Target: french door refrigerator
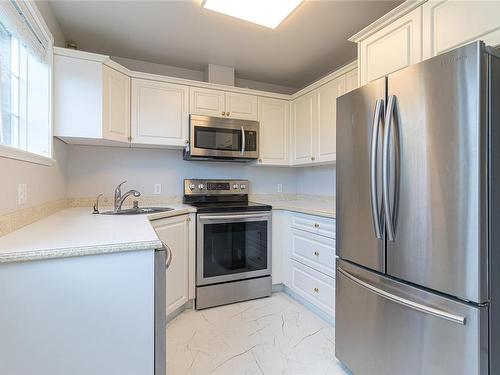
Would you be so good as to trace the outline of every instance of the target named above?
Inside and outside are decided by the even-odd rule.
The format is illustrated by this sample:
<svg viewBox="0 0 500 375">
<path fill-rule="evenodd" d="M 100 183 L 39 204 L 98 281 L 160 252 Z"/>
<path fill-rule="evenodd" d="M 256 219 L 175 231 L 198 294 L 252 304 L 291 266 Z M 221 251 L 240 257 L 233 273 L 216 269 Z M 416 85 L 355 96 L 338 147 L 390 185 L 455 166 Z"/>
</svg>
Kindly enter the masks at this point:
<svg viewBox="0 0 500 375">
<path fill-rule="evenodd" d="M 500 54 L 479 41 L 396 72 L 340 97 L 337 102 L 337 214 L 336 323 L 336 357 L 357 375 L 464 374 L 500 374 Z"/>
</svg>

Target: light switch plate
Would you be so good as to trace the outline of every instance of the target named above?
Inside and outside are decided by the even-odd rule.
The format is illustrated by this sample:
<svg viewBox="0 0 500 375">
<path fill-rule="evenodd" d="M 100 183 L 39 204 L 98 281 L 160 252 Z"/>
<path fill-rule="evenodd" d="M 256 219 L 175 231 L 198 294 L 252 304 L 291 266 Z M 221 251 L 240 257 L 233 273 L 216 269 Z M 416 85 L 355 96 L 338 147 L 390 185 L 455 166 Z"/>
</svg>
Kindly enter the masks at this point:
<svg viewBox="0 0 500 375">
<path fill-rule="evenodd" d="M 154 183 L 154 194 L 161 194 L 162 189 L 162 185 L 160 183 L 156 183 L 155 185 Z"/>
<path fill-rule="evenodd" d="M 27 191 L 27 184 L 18 184 L 18 205 L 26 204 L 27 202 L 27 196 L 28 192 Z"/>
<path fill-rule="evenodd" d="M 283 185 L 281 184 L 277 184 L 277 191 L 278 193 L 282 193 L 283 189 Z"/>
</svg>

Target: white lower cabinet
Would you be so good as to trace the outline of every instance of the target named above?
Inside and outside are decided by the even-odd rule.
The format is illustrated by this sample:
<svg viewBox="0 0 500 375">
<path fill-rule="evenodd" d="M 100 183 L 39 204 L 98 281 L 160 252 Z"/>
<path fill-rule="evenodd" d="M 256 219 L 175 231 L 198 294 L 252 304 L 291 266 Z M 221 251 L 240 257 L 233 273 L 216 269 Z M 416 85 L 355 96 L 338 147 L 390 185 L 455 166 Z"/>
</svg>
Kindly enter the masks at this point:
<svg viewBox="0 0 500 375">
<path fill-rule="evenodd" d="M 292 259 L 291 262 L 291 289 L 305 299 L 326 313 L 333 317 L 335 313 L 335 279 L 304 265 L 301 263 Z"/>
<path fill-rule="evenodd" d="M 194 222 L 189 215 L 182 215 L 153 221 L 152 224 L 160 240 L 171 250 L 172 258 L 166 276 L 166 293 L 167 315 L 184 306 L 190 299 L 194 298 L 194 228 Z"/>
<path fill-rule="evenodd" d="M 281 237 L 280 244 L 285 247 L 283 265 L 284 269 L 283 276 L 283 282 L 290 290 L 306 300 L 324 313 L 334 318 L 335 314 L 335 264 L 336 260 L 335 249 L 335 242 L 334 219 L 299 213 L 286 212 L 286 220 L 282 219 L 282 224 L 277 235 Z M 282 227 L 286 224 L 286 228 Z"/>
</svg>

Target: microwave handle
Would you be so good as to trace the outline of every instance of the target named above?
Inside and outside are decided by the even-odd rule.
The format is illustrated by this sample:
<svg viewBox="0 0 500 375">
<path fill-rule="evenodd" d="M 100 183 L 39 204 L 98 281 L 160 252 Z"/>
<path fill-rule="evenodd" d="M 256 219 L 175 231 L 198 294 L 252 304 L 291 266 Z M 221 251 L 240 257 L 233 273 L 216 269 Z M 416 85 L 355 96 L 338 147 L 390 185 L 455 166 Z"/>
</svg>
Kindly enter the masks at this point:
<svg viewBox="0 0 500 375">
<path fill-rule="evenodd" d="M 244 154 L 245 152 L 245 131 L 243 126 L 241 126 L 242 142 L 241 150 L 241 154 Z"/>
</svg>

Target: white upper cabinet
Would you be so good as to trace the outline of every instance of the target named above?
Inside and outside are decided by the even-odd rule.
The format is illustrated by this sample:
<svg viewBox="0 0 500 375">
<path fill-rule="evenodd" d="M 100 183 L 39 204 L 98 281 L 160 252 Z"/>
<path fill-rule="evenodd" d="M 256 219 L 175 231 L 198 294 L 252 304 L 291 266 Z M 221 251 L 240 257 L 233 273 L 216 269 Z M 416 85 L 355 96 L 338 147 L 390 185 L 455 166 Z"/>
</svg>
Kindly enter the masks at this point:
<svg viewBox="0 0 500 375">
<path fill-rule="evenodd" d="M 124 74 L 117 71 L 107 66 L 103 66 L 103 138 L 123 142 L 129 142 L 130 132 L 130 78 Z"/>
<path fill-rule="evenodd" d="M 357 68 L 350 71 L 345 74 L 345 93 L 349 92 L 359 87 L 358 82 L 358 70 Z"/>
<path fill-rule="evenodd" d="M 169 147 L 182 147 L 188 142 L 188 122 L 189 118 L 188 113 L 188 87 L 181 85 L 155 81 L 140 79 L 132 79 L 132 145 L 151 145 Z"/>
<path fill-rule="evenodd" d="M 315 157 L 313 154 L 313 135 L 316 118 L 317 98 L 316 92 L 313 91 L 298 98 L 293 102 L 292 109 L 293 116 L 292 125 L 292 164 L 296 165 L 305 164 L 309 164 L 315 161 Z"/>
<path fill-rule="evenodd" d="M 225 116 L 225 96 L 223 91 L 210 89 L 192 87 L 190 90 L 190 113 L 200 115 L 214 116 L 218 117 Z"/>
<path fill-rule="evenodd" d="M 430 1 L 423 4 L 423 59 L 432 57 L 475 40 L 483 40 L 487 45 L 500 46 L 500 1 L 467 1 L 445 0 L 443 1 Z"/>
<path fill-rule="evenodd" d="M 290 101 L 284 100 L 260 97 L 258 101 L 260 129 L 259 136 L 259 158 L 258 163 L 262 165 L 289 165 L 289 131 Z"/>
<path fill-rule="evenodd" d="M 191 87 L 190 90 L 190 113 L 192 114 L 231 118 L 249 120 L 258 120 L 258 99 L 255 95 L 227 92 L 219 90 Z"/>
<path fill-rule="evenodd" d="M 366 84 L 383 76 L 418 62 L 422 61 L 422 31 L 421 27 L 422 19 L 422 10 L 417 8 L 379 30 L 365 39 L 361 40 L 358 50 L 359 54 L 360 81 L 360 85 Z"/>
<path fill-rule="evenodd" d="M 78 51 L 67 52 L 63 49 L 55 48 L 54 58 L 53 99 L 54 136 L 61 138 L 66 142 L 75 144 L 118 145 L 128 146 L 130 133 L 130 79 L 127 75 L 104 64 L 107 59 L 99 55 Z"/>
<path fill-rule="evenodd" d="M 320 87 L 317 91 L 318 115 L 318 120 L 316 134 L 316 151 L 315 153 L 317 162 L 330 162 L 336 160 L 336 99 L 345 92 L 345 77 L 343 76 L 331 81 Z"/>
<path fill-rule="evenodd" d="M 225 95 L 225 109 L 227 117 L 248 120 L 258 120 L 258 100 L 257 96 L 245 94 L 226 92 Z"/>
</svg>

